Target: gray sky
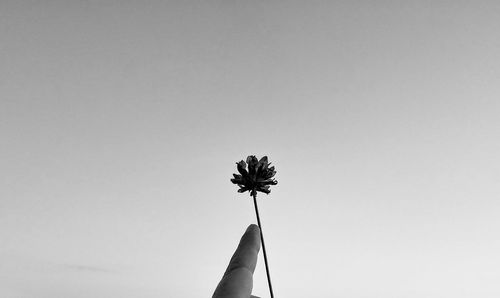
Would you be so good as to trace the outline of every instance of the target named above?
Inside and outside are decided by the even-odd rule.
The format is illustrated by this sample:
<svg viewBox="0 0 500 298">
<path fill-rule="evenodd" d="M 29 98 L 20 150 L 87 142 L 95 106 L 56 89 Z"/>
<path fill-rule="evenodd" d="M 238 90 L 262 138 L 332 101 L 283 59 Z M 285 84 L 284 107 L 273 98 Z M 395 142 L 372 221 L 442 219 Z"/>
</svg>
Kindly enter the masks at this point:
<svg viewBox="0 0 500 298">
<path fill-rule="evenodd" d="M 491 298 L 500 296 L 500 194 L 500 17 L 499 1 L 265 1 L 0 1 L 0 296 L 21 298 L 210 297 L 244 229 L 255 220 L 250 197 L 236 193 L 237 187 L 228 182 L 237 162 L 250 154 L 267 155 L 277 169 L 278 186 L 259 200 L 276 297 L 318 297 Z M 255 275 L 255 294 L 267 297 L 267 287 L 262 257 Z"/>
</svg>

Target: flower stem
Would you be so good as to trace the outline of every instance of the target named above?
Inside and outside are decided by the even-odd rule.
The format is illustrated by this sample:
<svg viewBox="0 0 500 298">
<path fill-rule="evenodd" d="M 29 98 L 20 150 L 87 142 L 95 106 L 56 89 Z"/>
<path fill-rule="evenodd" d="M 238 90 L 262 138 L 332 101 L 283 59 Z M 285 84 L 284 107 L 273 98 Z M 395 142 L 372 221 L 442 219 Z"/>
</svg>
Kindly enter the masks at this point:
<svg viewBox="0 0 500 298">
<path fill-rule="evenodd" d="M 261 243 L 262 245 L 264 258 L 266 271 L 267 277 L 270 293 L 271 298 L 274 298 L 274 296 L 271 281 L 269 269 L 267 257 L 263 234 L 262 227 L 260 220 L 256 197 L 256 194 L 253 194 L 253 198 L 256 215 L 258 224 L 260 231 Z"/>
</svg>

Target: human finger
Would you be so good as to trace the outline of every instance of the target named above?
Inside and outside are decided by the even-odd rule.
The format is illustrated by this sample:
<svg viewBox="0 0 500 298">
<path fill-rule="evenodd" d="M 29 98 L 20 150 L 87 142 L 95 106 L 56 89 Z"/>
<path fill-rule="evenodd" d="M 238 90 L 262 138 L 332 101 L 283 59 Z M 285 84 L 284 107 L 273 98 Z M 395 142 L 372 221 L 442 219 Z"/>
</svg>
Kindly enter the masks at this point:
<svg viewBox="0 0 500 298">
<path fill-rule="evenodd" d="M 238 246 L 230 261 L 222 279 L 216 289 L 213 298 L 250 298 L 253 285 L 253 273 L 256 267 L 257 257 L 260 247 L 260 231 L 257 225 L 252 224 L 247 229 L 242 237 Z"/>
</svg>

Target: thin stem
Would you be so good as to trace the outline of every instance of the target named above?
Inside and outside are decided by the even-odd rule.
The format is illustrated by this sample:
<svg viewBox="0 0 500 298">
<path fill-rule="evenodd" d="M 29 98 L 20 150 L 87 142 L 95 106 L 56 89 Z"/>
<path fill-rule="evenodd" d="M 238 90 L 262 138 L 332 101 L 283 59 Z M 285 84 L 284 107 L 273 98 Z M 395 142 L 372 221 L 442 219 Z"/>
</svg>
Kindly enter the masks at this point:
<svg viewBox="0 0 500 298">
<path fill-rule="evenodd" d="M 274 296 L 271 281 L 269 269 L 267 257 L 263 234 L 262 227 L 260 220 L 256 197 L 256 194 L 253 194 L 253 198 L 256 215 L 258 224 L 260 231 L 261 243 L 262 245 L 264 258 L 266 271 L 269 288 L 270 292 L 271 298 L 274 298 Z"/>
</svg>

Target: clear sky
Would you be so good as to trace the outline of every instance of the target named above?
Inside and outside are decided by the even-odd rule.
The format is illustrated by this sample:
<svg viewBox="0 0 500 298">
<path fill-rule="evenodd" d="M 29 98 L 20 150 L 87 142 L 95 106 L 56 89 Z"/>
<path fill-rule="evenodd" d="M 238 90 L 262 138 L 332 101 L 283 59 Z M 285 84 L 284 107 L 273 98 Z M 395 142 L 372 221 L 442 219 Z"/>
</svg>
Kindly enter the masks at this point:
<svg viewBox="0 0 500 298">
<path fill-rule="evenodd" d="M 267 155 L 276 167 L 279 184 L 259 199 L 262 220 L 276 297 L 299 298 L 308 297 L 491 298 L 500 296 L 500 54 L 500 1 L 0 1 L 0 297 L 18 298 L 105 298 L 210 297 L 247 225 L 256 221 L 250 196 L 238 194 L 229 180 L 237 162 L 250 154 Z M 262 257 L 255 274 L 255 294 L 268 297 Z"/>
</svg>

